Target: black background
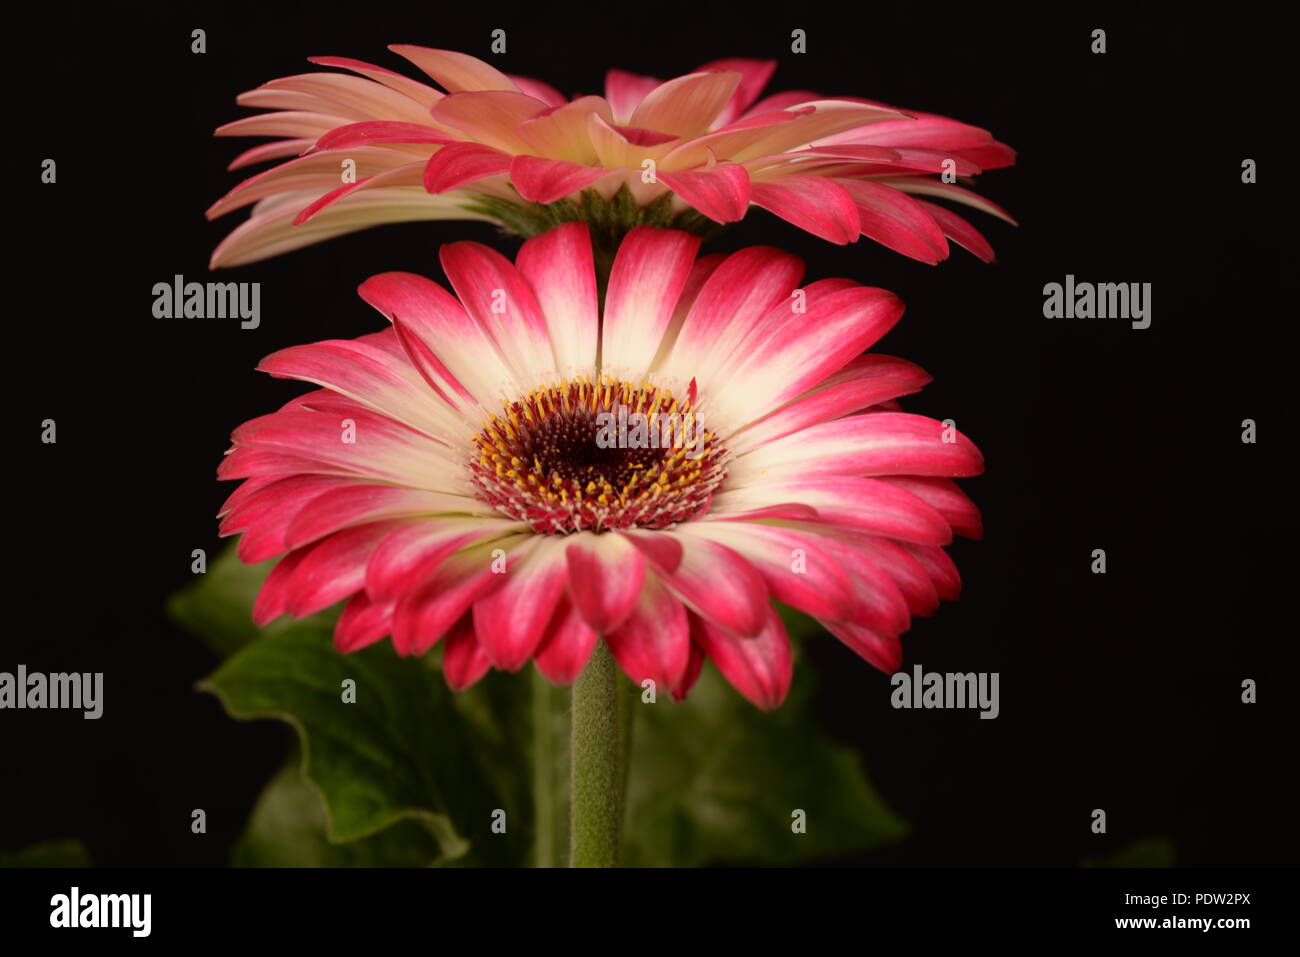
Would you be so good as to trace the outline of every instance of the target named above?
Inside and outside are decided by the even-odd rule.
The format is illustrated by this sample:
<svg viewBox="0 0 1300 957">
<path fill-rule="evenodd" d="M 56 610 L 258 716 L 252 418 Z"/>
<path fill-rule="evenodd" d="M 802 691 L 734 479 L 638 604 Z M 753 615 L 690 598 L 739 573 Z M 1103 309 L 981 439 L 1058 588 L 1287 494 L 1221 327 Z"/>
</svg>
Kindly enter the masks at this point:
<svg viewBox="0 0 1300 957">
<path fill-rule="evenodd" d="M 368 275 L 394 269 L 439 275 L 436 246 L 465 237 L 508 248 L 491 225 L 459 222 L 389 226 L 225 273 L 221 278 L 262 283 L 262 326 L 152 318 L 152 285 L 178 274 L 204 282 L 209 251 L 245 214 L 205 223 L 203 210 L 243 177 L 224 166 L 253 140 L 212 140 L 212 128 L 245 114 L 233 97 L 274 77 L 311 70 L 307 55 L 345 55 L 416 73 L 384 46 L 399 41 L 466 51 L 570 93 L 600 93 L 607 66 L 671 78 L 719 56 L 773 57 L 780 63 L 771 87 L 870 97 L 983 125 L 1019 151 L 1019 166 L 983 175 L 979 190 L 1018 216 L 1018 230 L 971 211 L 1000 257 L 989 267 L 958 249 L 938 268 L 911 262 L 868 241 L 836 248 L 758 211 L 709 247 L 714 251 L 770 242 L 805 257 L 810 279 L 841 275 L 898 292 L 909 312 L 879 348 L 922 364 L 936 379 L 907 409 L 954 420 L 987 454 L 987 474 L 964 485 L 985 513 L 986 539 L 954 547 L 966 592 L 905 637 L 905 667 L 1001 672 L 1001 717 L 981 722 L 973 712 L 892 711 L 888 679 L 827 638 L 809 648 L 826 728 L 857 747 L 885 798 L 914 825 L 908 842 L 857 862 L 910 865 L 1072 865 L 1148 836 L 1173 839 L 1181 865 L 1289 863 L 1294 813 L 1294 473 L 1295 307 L 1282 296 L 1293 173 L 1280 146 L 1294 115 L 1285 36 L 1269 19 L 1144 22 L 1130 15 L 812 7 L 602 5 L 595 7 L 389 4 L 117 7 L 110 18 L 45 4 L 12 43 L 10 164 L 10 292 L 6 319 L 7 611 L 0 670 L 105 671 L 106 714 L 99 722 L 58 711 L 0 713 L 0 849 L 63 836 L 83 838 L 98 865 L 219 865 L 290 740 L 277 722 L 235 723 L 192 685 L 216 664 L 203 645 L 164 618 L 163 599 L 190 580 L 191 549 L 218 550 L 214 514 L 229 489 L 213 478 L 231 429 L 302 390 L 252 371 L 259 358 L 289 344 L 377 331 L 384 321 L 351 293 Z M 1140 332 L 1123 320 L 1045 320 L 1042 287 L 1070 273 L 1087 282 L 1152 282 L 1153 325 Z M 489 33 L 506 29 L 509 54 L 491 58 Z M 1090 834 L 1091 809 L 1107 809 L 1109 835 Z M 190 834 L 192 808 L 207 809 L 209 834 Z M 58 420 L 58 445 L 39 443 L 42 419 Z M 43 158 L 58 160 L 57 185 L 38 182 Z M 1259 681 L 1259 704 L 1239 702 L 1245 677 Z M 789 53 L 793 28 L 808 31 L 808 53 Z M 1242 185 L 1241 161 L 1257 160 L 1260 183 Z M 1108 53 L 1088 52 L 1095 27 L 1107 29 Z M 1092 549 L 1107 550 L 1108 574 L 1090 573 Z M 1258 444 L 1240 442 L 1242 419 L 1257 420 Z M 190 53 L 192 29 L 207 30 L 208 53 Z"/>
</svg>

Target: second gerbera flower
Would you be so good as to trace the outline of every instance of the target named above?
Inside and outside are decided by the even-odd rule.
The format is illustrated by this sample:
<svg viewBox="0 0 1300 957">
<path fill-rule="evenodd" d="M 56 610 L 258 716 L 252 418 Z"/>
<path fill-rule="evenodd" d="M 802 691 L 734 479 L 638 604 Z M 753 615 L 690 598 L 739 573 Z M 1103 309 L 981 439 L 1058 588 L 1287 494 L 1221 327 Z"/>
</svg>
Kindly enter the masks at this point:
<svg viewBox="0 0 1300 957">
<path fill-rule="evenodd" d="M 262 370 L 323 387 L 237 429 L 219 476 L 245 480 L 223 508 L 223 534 L 242 533 L 239 554 L 249 563 L 285 554 L 263 586 L 255 611 L 258 620 L 307 615 L 347 598 L 335 635 L 340 650 L 351 651 L 391 635 L 399 653 L 422 654 L 443 639 L 447 680 L 463 688 L 494 667 L 515 671 L 532 658 L 553 682 L 572 681 L 602 637 L 628 676 L 685 695 L 706 656 L 743 695 L 764 708 L 783 700 L 792 674 L 789 642 L 771 598 L 806 611 L 877 668 L 896 670 L 909 619 L 958 594 L 959 576 L 943 548 L 955 533 L 979 534 L 979 513 L 950 478 L 980 473 L 983 459 L 969 440 L 932 419 L 899 411 L 895 400 L 929 381 L 922 369 L 897 358 L 863 353 L 900 319 L 903 303 L 886 291 L 832 278 L 801 286 L 803 263 L 765 246 L 696 260 L 697 236 L 644 226 L 629 233 L 613 265 L 602 315 L 587 226 L 574 222 L 525 242 L 515 264 L 475 242 L 446 245 L 440 258 L 457 295 L 418 275 L 391 272 L 366 281 L 360 294 L 392 321 L 392 329 L 355 340 L 332 340 L 283 350 L 262 361 Z M 631 417 L 677 417 L 672 442 L 610 441 L 609 422 Z"/>
</svg>

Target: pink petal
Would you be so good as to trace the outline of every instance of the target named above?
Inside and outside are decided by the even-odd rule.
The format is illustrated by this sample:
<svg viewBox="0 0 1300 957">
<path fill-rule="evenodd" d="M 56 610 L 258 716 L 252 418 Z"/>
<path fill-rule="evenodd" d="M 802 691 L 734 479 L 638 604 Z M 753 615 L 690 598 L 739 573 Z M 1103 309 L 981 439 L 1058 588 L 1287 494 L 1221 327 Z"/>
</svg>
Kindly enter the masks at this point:
<svg viewBox="0 0 1300 957">
<path fill-rule="evenodd" d="M 728 482 L 734 487 L 770 481 L 793 475 L 808 478 L 833 475 L 882 476 L 904 474 L 957 477 L 979 474 L 983 469 L 983 456 L 968 438 L 954 428 L 951 442 L 944 441 L 945 426 L 933 419 L 908 413 L 880 412 L 852 416 L 813 426 L 756 449 L 734 462 Z"/>
<path fill-rule="evenodd" d="M 388 121 L 365 121 L 337 127 L 321 137 L 315 145 L 318 150 L 344 149 L 360 146 L 395 143 L 419 143 L 448 144 L 456 142 L 455 138 L 429 125 Z"/>
<path fill-rule="evenodd" d="M 692 637 L 728 681 L 749 701 L 765 711 L 774 709 L 786 699 L 793 677 L 793 657 L 789 639 L 779 616 L 769 606 L 764 626 L 754 637 L 742 637 L 731 634 L 702 618 L 691 616 Z"/>
<path fill-rule="evenodd" d="M 751 182 L 751 199 L 754 204 L 766 209 L 796 226 L 831 242 L 842 245 L 856 241 L 860 231 L 858 212 L 852 197 L 839 184 L 815 176 L 791 175 L 776 180 Z"/>
<path fill-rule="evenodd" d="M 665 584 L 695 612 L 729 631 L 748 636 L 756 635 L 763 626 L 769 605 L 767 588 L 762 576 L 747 560 L 734 550 L 711 540 L 692 535 L 682 535 L 683 555 L 681 563 L 672 574 L 663 576 Z"/>
<path fill-rule="evenodd" d="M 629 232 L 620 245 L 613 264 L 605 303 L 602 366 L 611 376 L 641 374 L 657 351 L 678 299 L 692 270 L 695 255 L 700 243 L 699 237 L 680 231 L 639 226 Z"/>
<path fill-rule="evenodd" d="M 528 143 L 519 136 L 516 129 L 521 123 L 547 110 L 545 103 L 519 92 L 494 91 L 452 93 L 434 106 L 432 116 L 438 122 L 463 133 L 474 140 L 513 153 L 529 151 Z"/>
<path fill-rule="evenodd" d="M 630 118 L 628 126 L 685 137 L 697 135 L 708 130 L 736 91 L 741 78 L 739 73 L 732 71 L 690 74 L 666 82 L 647 93 Z"/>
<path fill-rule="evenodd" d="M 476 622 L 470 614 L 464 614 L 448 632 L 443 648 L 442 666 L 445 680 L 452 691 L 462 691 L 479 681 L 491 667 L 491 660 L 476 635 Z"/>
<path fill-rule="evenodd" d="M 918 202 L 898 191 L 878 183 L 856 180 L 840 179 L 835 181 L 846 190 L 856 203 L 862 233 L 893 250 L 932 265 L 948 257 L 948 248 L 943 232 L 933 218 Z"/>
<path fill-rule="evenodd" d="M 486 597 L 506 580 L 509 568 L 526 553 L 531 536 L 517 536 L 463 549 L 442 563 L 423 586 L 403 597 L 396 606 L 393 624 L 393 644 L 400 655 L 419 655 L 428 651 L 474 603 Z M 498 548 L 505 552 L 504 572 L 500 571 L 492 553 Z"/>
<path fill-rule="evenodd" d="M 634 607 L 624 623 L 605 638 L 613 657 L 632 681 L 639 685 L 646 680 L 653 680 L 660 692 L 669 692 L 683 681 L 689 661 L 691 644 L 686 609 L 652 576 L 648 576 Z"/>
<path fill-rule="evenodd" d="M 721 164 L 710 169 L 676 172 L 659 171 L 656 176 L 684 201 L 704 215 L 716 222 L 723 223 L 738 221 L 743 218 L 749 206 L 750 194 L 749 176 L 744 167 L 737 164 Z"/>
<path fill-rule="evenodd" d="M 633 610 L 645 579 L 645 558 L 625 537 L 614 534 L 581 533 L 569 537 L 566 552 L 571 600 L 590 627 L 600 634 L 606 635 L 618 628 Z"/>
<path fill-rule="evenodd" d="M 822 621 L 823 626 L 848 647 L 873 666 L 887 674 L 897 673 L 902 661 L 901 645 L 896 635 L 882 635 L 861 626 L 844 622 L 832 622 Z"/>
<path fill-rule="evenodd" d="M 648 93 L 660 85 L 661 81 L 652 77 L 642 76 L 615 69 L 607 71 L 605 85 L 606 93 L 605 98 L 611 106 L 613 116 L 610 121 L 625 125 Z"/>
<path fill-rule="evenodd" d="M 424 170 L 423 181 L 426 192 L 435 194 L 444 192 L 484 178 L 509 172 L 511 160 L 509 155 L 492 147 L 476 143 L 453 143 L 439 149 L 429 160 Z"/>
<path fill-rule="evenodd" d="M 581 614 L 568 598 L 562 598 L 541 645 L 536 652 L 535 661 L 538 668 L 547 679 L 556 684 L 569 685 L 584 669 L 597 641 L 597 634 L 585 621 Z"/>
<path fill-rule="evenodd" d="M 487 597 L 475 603 L 473 610 L 474 629 L 485 652 L 495 667 L 507 671 L 516 671 L 528 661 L 542 640 L 565 589 L 568 573 L 563 546 L 558 541 L 549 539 L 541 542 L 507 573 L 505 582 Z"/>
<path fill-rule="evenodd" d="M 594 167 L 571 162 L 518 154 L 512 161 L 510 171 L 511 181 L 523 198 L 532 202 L 549 204 L 581 190 L 602 177 L 610 175 L 610 171 L 601 167 Z"/>
<path fill-rule="evenodd" d="M 566 378 L 582 373 L 589 373 L 596 368 L 599 322 L 593 253 L 587 224 L 574 222 L 563 224 L 525 242 L 516 257 L 516 267 L 532 287 L 545 320 L 560 375 Z"/>
<path fill-rule="evenodd" d="M 917 201 L 918 205 L 924 209 L 935 221 L 946 236 L 986 263 L 994 262 L 996 258 L 994 251 L 984 236 L 966 221 L 944 207 L 924 201 Z"/>
<path fill-rule="evenodd" d="M 387 48 L 393 52 L 407 59 L 450 92 L 488 90 L 519 90 L 510 78 L 483 61 L 469 55 L 453 51 L 428 48 L 414 45 L 396 44 Z"/>
<path fill-rule="evenodd" d="M 777 65 L 775 60 L 760 60 L 744 58 L 728 58 L 714 61 L 701 67 L 695 72 L 699 73 L 713 71 L 734 71 L 739 73 L 741 78 L 736 90 L 720 114 L 717 118 L 717 125 L 724 125 L 732 122 L 738 117 L 756 100 L 770 79 Z"/>
<path fill-rule="evenodd" d="M 335 649 L 342 653 L 354 652 L 377 642 L 391 631 L 393 604 L 374 603 L 365 592 L 358 592 L 349 599 L 335 627 L 334 640 Z"/>
</svg>

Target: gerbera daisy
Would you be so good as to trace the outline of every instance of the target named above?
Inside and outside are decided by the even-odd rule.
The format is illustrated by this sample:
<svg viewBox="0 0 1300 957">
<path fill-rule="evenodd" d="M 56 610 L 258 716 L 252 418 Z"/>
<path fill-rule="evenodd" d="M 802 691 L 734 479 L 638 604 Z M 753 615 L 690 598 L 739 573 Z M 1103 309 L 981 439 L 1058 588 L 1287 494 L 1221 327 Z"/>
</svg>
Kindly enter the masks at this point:
<svg viewBox="0 0 1300 957">
<path fill-rule="evenodd" d="M 757 99 L 776 66 L 773 60 L 723 59 L 667 82 L 614 70 L 607 75 L 605 96 L 565 97 L 542 82 L 508 75 L 466 54 L 406 45 L 391 46 L 447 92 L 376 65 L 338 57 L 312 58 L 317 65 L 347 69 L 358 75 L 320 72 L 276 79 L 237 98 L 241 105 L 272 110 L 223 125 L 216 135 L 276 138 L 237 157 L 231 168 L 294 157 L 242 182 L 207 211 L 210 219 L 252 204 L 253 215 L 216 248 L 212 267 L 251 262 L 368 226 L 397 221 L 456 218 L 490 219 L 529 237 L 568 220 L 587 219 L 611 232 L 610 248 L 635 224 L 671 225 L 699 232 L 743 218 L 756 205 L 832 243 L 847 244 L 864 235 L 912 258 L 932 264 L 948 257 L 950 239 L 988 262 L 994 257 L 988 242 L 960 216 L 919 196 L 952 200 L 1012 221 L 1003 210 L 960 185 L 982 170 L 1012 165 L 1015 153 L 984 130 L 936 115 L 902 111 L 877 102 L 794 91 Z"/>
<path fill-rule="evenodd" d="M 950 478 L 980 473 L 983 458 L 968 438 L 932 419 L 899 411 L 896 398 L 920 389 L 929 376 L 906 360 L 865 352 L 900 319 L 904 305 L 890 292 L 835 278 L 801 285 L 803 263 L 766 246 L 696 259 L 698 236 L 649 226 L 633 228 L 618 250 L 601 308 L 587 225 L 571 222 L 525 242 L 515 264 L 483 245 L 464 241 L 442 247 L 440 261 L 456 294 L 416 274 L 386 273 L 367 280 L 358 291 L 393 324 L 380 333 L 287 348 L 262 360 L 261 370 L 322 387 L 238 428 L 218 475 L 244 481 L 221 510 L 223 535 L 242 533 L 238 554 L 249 563 L 283 555 L 262 588 L 253 614 L 262 624 L 285 613 L 304 617 L 346 599 L 334 636 L 341 652 L 356 650 L 390 635 L 399 654 L 424 654 L 441 641 L 446 680 L 460 690 L 493 668 L 516 671 L 531 659 L 556 684 L 574 680 L 601 640 L 631 680 L 685 696 L 707 657 L 747 699 L 766 709 L 781 703 L 791 680 L 791 649 L 773 598 L 808 613 L 875 667 L 894 672 L 900 663 L 899 633 L 958 590 L 959 576 L 943 548 L 955 533 L 978 535 L 980 514 Z"/>
</svg>

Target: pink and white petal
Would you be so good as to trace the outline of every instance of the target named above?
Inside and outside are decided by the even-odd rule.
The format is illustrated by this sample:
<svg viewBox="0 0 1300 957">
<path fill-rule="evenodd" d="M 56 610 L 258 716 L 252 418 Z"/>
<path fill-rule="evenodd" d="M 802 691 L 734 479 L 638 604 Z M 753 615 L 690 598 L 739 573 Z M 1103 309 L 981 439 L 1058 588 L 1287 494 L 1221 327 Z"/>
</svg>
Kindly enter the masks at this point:
<svg viewBox="0 0 1300 957">
<path fill-rule="evenodd" d="M 714 271 L 729 257 L 725 253 L 716 253 L 699 257 L 695 262 L 679 297 L 672 316 L 661 340 L 658 352 L 650 366 L 651 371 L 662 371 L 670 360 L 684 323 L 700 292 Z M 685 370 L 694 378 L 694 368 Z"/>
<path fill-rule="evenodd" d="M 835 244 L 845 245 L 855 241 L 860 233 L 859 216 L 853 198 L 837 183 L 816 176 L 788 175 L 774 180 L 756 180 L 751 183 L 751 201 L 796 226 Z"/>
<path fill-rule="evenodd" d="M 528 152 L 531 146 L 517 133 L 517 127 L 525 121 L 547 110 L 548 104 L 522 93 L 502 91 L 455 92 L 438 102 L 432 110 L 432 116 L 437 122 L 456 130 L 481 143 L 512 153 Z"/>
<path fill-rule="evenodd" d="M 633 608 L 622 625 L 604 638 L 618 664 L 637 686 L 648 680 L 654 681 L 660 691 L 670 691 L 681 684 L 689 663 L 691 643 L 686 609 L 654 575 L 649 575 Z"/>
<path fill-rule="evenodd" d="M 606 98 L 613 113 L 610 122 L 622 125 L 627 125 L 636 109 L 650 92 L 660 86 L 662 81 L 653 77 L 643 76 L 616 69 L 607 71 L 605 83 Z"/>
<path fill-rule="evenodd" d="M 858 603 L 853 580 L 844 569 L 838 553 L 825 547 L 821 536 L 812 535 L 782 526 L 748 521 L 731 521 L 711 510 L 709 519 L 691 524 L 689 533 L 727 545 L 745 558 L 762 574 L 772 598 L 817 617 L 847 618 L 853 615 Z"/>
<path fill-rule="evenodd" d="M 730 154 L 732 161 L 744 162 L 768 155 L 777 154 L 800 148 L 836 133 L 906 116 L 899 111 L 889 107 L 840 99 L 815 99 L 804 101 L 794 101 L 782 106 L 773 105 L 774 97 L 755 105 L 749 112 L 751 116 L 782 108 L 800 115 L 794 122 L 770 126 L 768 136 Z"/>
<path fill-rule="evenodd" d="M 509 75 L 509 79 L 524 93 L 543 102 L 549 107 L 556 108 L 565 105 L 568 101 L 566 97 L 552 86 L 536 79 L 514 75 Z"/>
<path fill-rule="evenodd" d="M 943 231 L 925 208 L 905 194 L 880 183 L 847 179 L 839 179 L 834 181 L 846 190 L 856 204 L 862 234 L 901 254 L 932 265 L 947 258 L 949 252 Z"/>
<path fill-rule="evenodd" d="M 588 165 L 597 163 L 597 155 L 588 134 L 588 115 L 597 114 L 607 122 L 613 122 L 608 104 L 601 97 L 585 96 L 554 109 L 548 110 L 520 123 L 515 131 L 540 156 Z"/>
<path fill-rule="evenodd" d="M 521 532 L 525 528 L 522 524 L 499 518 L 442 517 L 415 522 L 393 532 L 381 541 L 369 558 L 365 576 L 365 590 L 375 601 L 392 603 L 422 585 L 445 560 L 462 549 L 483 541 L 503 538 Z"/>
<path fill-rule="evenodd" d="M 563 541 L 557 537 L 539 537 L 537 545 L 508 571 L 501 586 L 473 606 L 474 628 L 485 653 L 495 667 L 510 672 L 519 670 L 530 658 L 541 642 L 565 589 L 568 574 Z"/>
<path fill-rule="evenodd" d="M 492 666 L 491 660 L 476 634 L 476 622 L 472 615 L 464 614 L 447 634 L 443 649 L 442 669 L 448 686 L 455 692 L 462 691 L 479 681 Z"/>
<path fill-rule="evenodd" d="M 992 263 L 997 259 L 993 249 L 983 235 L 965 220 L 944 207 L 924 201 L 916 202 L 933 218 L 947 237 L 986 263 Z"/>
<path fill-rule="evenodd" d="M 938 545 L 949 544 L 953 535 L 948 523 L 940 513 L 918 497 L 894 484 L 877 479 L 845 475 L 816 477 L 793 477 L 726 492 L 724 504 L 727 508 L 758 507 L 785 502 L 798 502 L 816 509 L 819 521 L 852 528 L 909 542 Z"/>
<path fill-rule="evenodd" d="M 270 197 L 301 190 L 307 195 L 318 196 L 339 185 L 340 169 L 340 155 L 320 152 L 295 158 L 243 180 L 204 212 L 207 219 L 213 219 L 239 208 Z M 366 178 L 401 164 L 403 158 L 386 150 L 374 148 L 358 148 L 346 157 L 353 160 L 359 177 Z"/>
<path fill-rule="evenodd" d="M 874 353 L 859 357 L 809 391 L 729 437 L 724 437 L 728 447 L 734 454 L 741 455 L 755 448 L 818 423 L 832 420 L 900 396 L 915 393 L 931 380 L 931 376 L 917 365 L 894 357 Z"/>
<path fill-rule="evenodd" d="M 766 711 L 774 709 L 786 699 L 793 677 L 793 657 L 790 642 L 784 626 L 776 612 L 769 605 L 766 620 L 761 630 L 754 637 L 741 637 L 728 632 L 697 616 L 691 616 L 692 637 L 731 685 L 753 704 Z"/>
<path fill-rule="evenodd" d="M 405 594 L 396 605 L 393 624 L 393 641 L 399 656 L 419 655 L 428 651 L 472 606 L 504 583 L 506 574 L 535 544 L 536 535 L 512 536 L 463 549 L 446 560 L 433 572 L 424 585 Z"/>
<path fill-rule="evenodd" d="M 367 564 L 375 548 L 382 539 L 408 523 L 403 520 L 390 520 L 350 527 L 321 540 L 297 565 L 285 587 L 288 612 L 296 619 L 318 612 L 364 589 Z"/>
<path fill-rule="evenodd" d="M 593 253 L 587 223 L 564 223 L 525 242 L 516 257 L 516 267 L 533 289 L 546 324 L 559 375 L 564 380 L 596 369 L 599 320 Z"/>
<path fill-rule="evenodd" d="M 646 579 L 645 557 L 625 536 L 582 532 L 566 538 L 566 550 L 570 598 L 589 626 L 600 634 L 608 634 L 618 628 L 632 611 Z"/>
<path fill-rule="evenodd" d="M 655 356 L 681 293 L 692 271 L 695 255 L 700 243 L 699 237 L 677 230 L 638 226 L 629 232 L 620 245 L 612 267 L 605 304 L 601 364 L 602 371 L 616 378 L 640 377 Z"/>
<path fill-rule="evenodd" d="M 258 145 L 243 152 L 228 164 L 227 170 L 232 171 L 274 159 L 279 159 L 298 156 L 313 146 L 316 140 L 312 138 L 289 139 Z"/>
<path fill-rule="evenodd" d="M 344 395 L 373 411 L 393 418 L 432 437 L 444 436 L 455 429 L 458 419 L 453 411 L 428 393 L 425 379 L 405 355 L 398 359 L 376 346 L 352 340 L 327 340 L 321 342 L 289 347 L 264 358 L 256 368 L 278 378 L 288 378 L 315 383 Z"/>
<path fill-rule="evenodd" d="M 214 135 L 220 137 L 245 136 L 262 136 L 299 138 L 309 138 L 314 142 L 334 128 L 346 125 L 353 121 L 354 117 L 299 110 L 285 110 L 244 117 L 221 126 L 214 131 Z"/>
<path fill-rule="evenodd" d="M 955 483 L 946 478 L 899 475 L 886 477 L 882 480 L 900 487 L 924 501 L 942 515 L 957 534 L 974 539 L 983 537 L 981 512 Z"/>
<path fill-rule="evenodd" d="M 740 487 L 793 475 L 812 477 L 836 475 L 881 476 L 903 474 L 950 477 L 977 475 L 983 470 L 983 457 L 973 443 L 958 431 L 952 430 L 953 442 L 944 441 L 946 427 L 934 419 L 906 413 L 880 412 L 852 416 L 813 426 L 766 445 L 736 459 L 730 466 L 727 487 Z"/>
<path fill-rule="evenodd" d="M 737 164 L 724 163 L 711 168 L 679 172 L 657 171 L 658 179 L 670 188 L 678 197 L 703 215 L 718 223 L 736 222 L 744 217 L 750 202 L 749 176 L 744 167 Z"/>
<path fill-rule="evenodd" d="M 770 136 L 769 127 L 794 122 L 803 116 L 810 114 L 814 111 L 810 108 L 803 111 L 778 111 L 759 115 L 735 122 L 702 136 L 694 138 L 674 147 L 658 164 L 660 169 L 677 170 L 690 169 L 708 164 L 716 160 L 727 160 L 751 146 L 764 141 Z"/>
<path fill-rule="evenodd" d="M 315 217 L 310 223 L 294 226 L 296 212 L 316 198 L 316 193 L 289 195 L 284 206 L 262 210 L 255 207 L 252 217 L 233 231 L 214 250 L 209 264 L 212 269 L 244 265 L 350 233 L 386 223 L 445 220 L 488 220 L 486 215 L 465 210 L 462 205 L 467 198 L 459 193 L 432 197 L 419 188 L 396 187 L 368 191 L 348 198 Z"/>
<path fill-rule="evenodd" d="M 321 137 L 314 145 L 319 150 L 337 150 L 384 144 L 428 144 L 443 145 L 458 142 L 457 138 L 442 130 L 425 123 L 396 122 L 389 120 L 369 120 L 338 127 Z"/>
<path fill-rule="evenodd" d="M 682 560 L 683 548 L 680 539 L 676 536 L 657 530 L 629 528 L 619 530 L 616 534 L 622 535 L 644 554 L 658 570 L 666 574 L 676 571 Z"/>
<path fill-rule="evenodd" d="M 790 316 L 801 321 L 787 323 L 783 330 L 790 330 L 790 335 L 773 335 L 762 343 L 749 348 L 727 381 L 728 390 L 743 389 L 751 415 L 761 415 L 797 397 L 843 367 L 887 333 L 901 317 L 904 310 L 903 302 L 888 291 L 872 287 L 849 287 L 830 294 L 811 306 L 803 316 Z"/>
<path fill-rule="evenodd" d="M 476 143 L 453 143 L 441 148 L 429 158 L 423 174 L 423 186 L 428 193 L 439 194 L 493 176 L 509 173 L 511 161 L 509 154 L 490 146 Z"/>
<path fill-rule="evenodd" d="M 427 85 L 380 66 L 349 58 L 325 56 L 308 58 L 309 62 L 322 66 L 328 66 L 351 70 L 388 87 L 408 97 L 427 110 L 444 94 Z"/>
<path fill-rule="evenodd" d="M 278 78 L 263 84 L 260 89 L 294 91 L 313 95 L 334 105 L 330 112 L 345 113 L 357 119 L 381 117 L 397 121 L 419 123 L 428 119 L 428 110 L 406 95 L 374 81 L 365 78 L 334 73 L 311 73 Z"/>
<path fill-rule="evenodd" d="M 673 533 L 680 538 L 683 548 L 682 560 L 674 572 L 660 575 L 665 585 L 694 611 L 721 627 L 744 636 L 753 636 L 762 628 L 769 605 L 767 585 L 758 570 L 736 551 L 708 537 L 693 532 L 693 523 L 687 523 Z"/>
<path fill-rule="evenodd" d="M 752 104 L 757 100 L 776 68 L 776 60 L 761 60 L 745 58 L 727 58 L 711 62 L 694 71 L 700 73 L 712 71 L 733 71 L 740 74 L 740 80 L 734 93 L 715 120 L 714 126 L 722 126 L 733 122 Z"/>
<path fill-rule="evenodd" d="M 476 499 L 395 486 L 355 485 L 328 491 L 313 499 L 310 508 L 303 509 L 289 524 L 285 540 L 291 548 L 297 548 L 350 526 L 398 518 L 405 519 L 451 512 L 490 514 Z"/>
<path fill-rule="evenodd" d="M 532 288 L 513 263 L 496 251 L 479 243 L 461 241 L 444 245 L 440 250 L 440 262 L 464 308 L 493 343 L 519 381 L 529 388 L 554 379 L 557 372 L 556 358 L 552 349 L 547 325 Z"/>
<path fill-rule="evenodd" d="M 572 683 L 585 667 L 598 639 L 597 633 L 591 628 L 568 597 L 562 597 L 540 646 L 535 653 L 535 663 L 543 675 L 554 684 L 565 685 Z"/>
<path fill-rule="evenodd" d="M 419 354 L 426 359 L 439 360 L 452 380 L 485 408 L 496 408 L 505 397 L 513 398 L 530 385 L 520 383 L 488 335 L 466 311 L 460 302 L 439 285 L 424 277 L 410 273 L 392 272 L 371 277 L 358 288 L 359 295 L 422 345 Z M 432 374 L 438 377 L 438 369 L 430 366 Z"/>
<path fill-rule="evenodd" d="M 316 216 L 325 209 L 347 198 L 363 191 L 392 187 L 414 187 L 422 184 L 425 161 L 421 160 L 401 165 L 338 187 L 327 192 L 299 212 L 292 222 L 296 228 Z"/>
<path fill-rule="evenodd" d="M 879 179 L 875 182 L 912 194 L 927 195 L 956 202 L 973 207 L 1003 220 L 1013 225 L 1018 225 L 1015 219 L 999 206 L 971 191 L 957 185 L 945 183 L 932 177 L 916 176 L 892 176 Z"/>
<path fill-rule="evenodd" d="M 511 181 L 524 199 L 536 203 L 549 204 L 579 191 L 611 173 L 608 169 L 560 160 L 556 160 L 526 155 L 517 155 L 512 161 L 510 171 Z"/>
<path fill-rule="evenodd" d="M 389 45 L 389 50 L 408 60 L 433 79 L 449 92 L 492 90 L 509 90 L 518 91 L 518 87 L 508 76 L 481 60 L 463 53 L 404 44 Z"/>
<path fill-rule="evenodd" d="M 676 339 L 672 355 L 659 366 L 671 387 L 681 388 L 702 369 L 708 371 L 713 382 L 722 383 L 738 360 L 744 360 L 736 351 L 746 335 L 768 311 L 789 300 L 804 273 L 804 263 L 798 258 L 775 248 L 759 246 L 745 248 L 731 255 L 709 275 L 696 297 Z"/>
<path fill-rule="evenodd" d="M 707 132 L 737 90 L 741 79 L 740 72 L 726 71 L 690 74 L 670 80 L 648 92 L 631 115 L 628 125 L 682 137 L 691 137 Z"/>
</svg>

